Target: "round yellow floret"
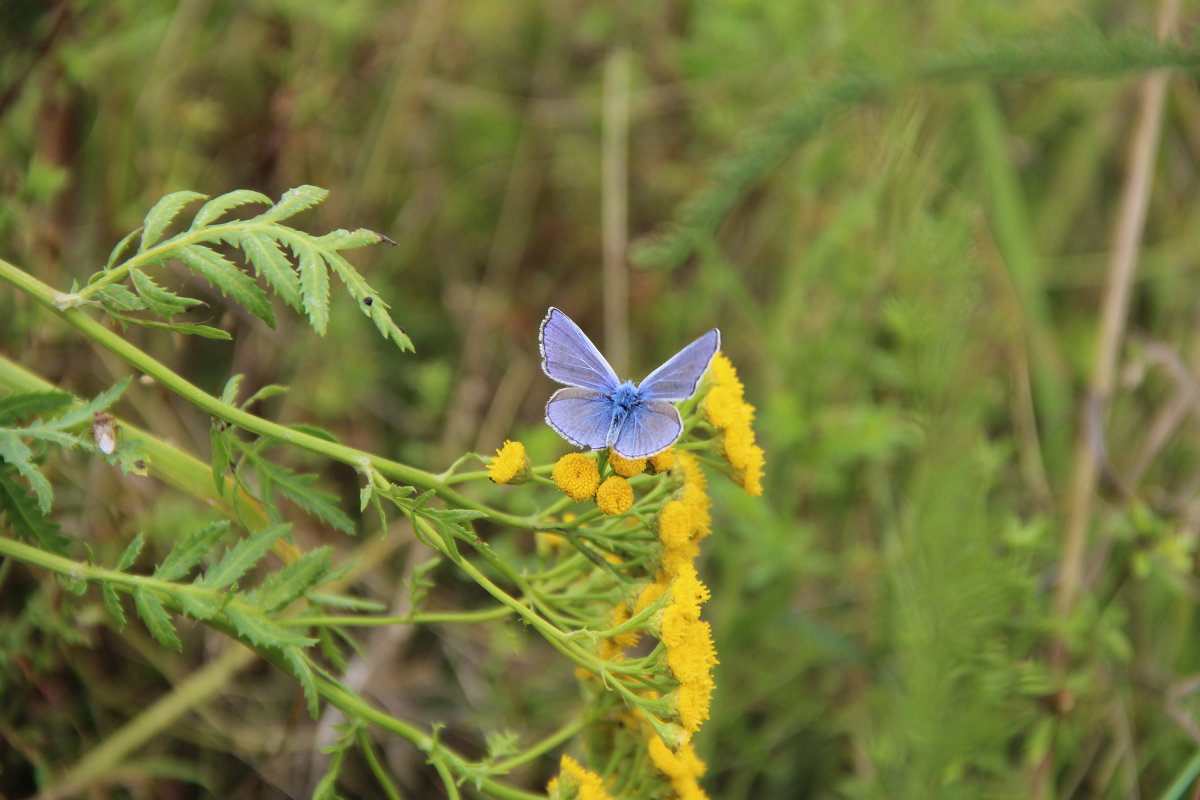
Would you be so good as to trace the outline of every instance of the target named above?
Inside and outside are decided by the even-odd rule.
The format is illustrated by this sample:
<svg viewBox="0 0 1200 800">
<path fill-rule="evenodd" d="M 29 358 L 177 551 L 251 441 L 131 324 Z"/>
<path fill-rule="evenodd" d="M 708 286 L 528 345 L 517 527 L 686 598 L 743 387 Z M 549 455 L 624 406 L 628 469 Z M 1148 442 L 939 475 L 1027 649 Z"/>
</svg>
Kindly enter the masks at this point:
<svg viewBox="0 0 1200 800">
<path fill-rule="evenodd" d="M 656 455 L 649 459 L 650 466 L 655 473 L 664 473 L 670 471 L 675 465 L 675 453 L 674 448 L 669 448 Z"/>
<path fill-rule="evenodd" d="M 683 501 L 673 500 L 664 505 L 658 517 L 658 532 L 659 538 L 665 549 L 682 549 L 691 541 L 693 533 L 693 521 L 689 507 Z"/>
<path fill-rule="evenodd" d="M 498 484 L 520 483 L 528 479 L 530 472 L 530 464 L 523 444 L 518 441 L 506 440 L 501 448 L 497 450 L 497 455 L 490 460 L 488 468 L 488 475 L 491 480 Z"/>
<path fill-rule="evenodd" d="M 603 780 L 595 773 L 585 768 L 569 755 L 563 755 L 561 759 L 561 775 L 570 777 L 577 786 L 579 800 L 610 800 L 610 796 L 605 790 Z"/>
<path fill-rule="evenodd" d="M 610 465 L 616 474 L 627 478 L 631 478 L 640 474 L 645 470 L 647 463 L 647 459 L 640 459 L 634 460 L 626 459 L 614 450 L 610 449 L 608 459 Z"/>
<path fill-rule="evenodd" d="M 615 475 L 607 478 L 600 485 L 595 494 L 597 506 L 602 512 L 608 515 L 614 515 L 621 514 L 629 510 L 633 503 L 634 497 L 633 489 L 625 478 Z"/>
<path fill-rule="evenodd" d="M 576 501 L 590 500 L 595 495 L 600 483 L 598 466 L 594 458 L 582 453 L 570 453 L 559 459 L 552 471 L 552 477 L 558 489 Z"/>
</svg>

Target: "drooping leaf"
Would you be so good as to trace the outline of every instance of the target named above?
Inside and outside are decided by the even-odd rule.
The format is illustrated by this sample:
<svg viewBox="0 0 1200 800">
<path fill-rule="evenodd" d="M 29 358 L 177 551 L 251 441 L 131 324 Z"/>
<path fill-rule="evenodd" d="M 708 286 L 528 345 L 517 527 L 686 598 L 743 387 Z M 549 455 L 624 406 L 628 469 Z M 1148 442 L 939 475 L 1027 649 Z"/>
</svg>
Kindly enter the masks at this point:
<svg viewBox="0 0 1200 800">
<path fill-rule="evenodd" d="M 290 524 L 277 524 L 252 533 L 249 537 L 241 540 L 233 547 L 227 550 L 223 558 L 206 572 L 202 584 L 209 588 L 223 588 L 230 585 L 258 563 L 275 542 L 289 531 Z"/>
<path fill-rule="evenodd" d="M 239 405 L 243 409 L 248 408 L 255 403 L 287 392 L 289 388 L 276 384 L 269 384 L 262 387 Z"/>
<path fill-rule="evenodd" d="M 36 542 L 45 550 L 58 554 L 65 554 L 71 539 L 59 533 L 59 525 L 49 520 L 23 486 L 11 478 L 11 472 L 7 470 L 0 470 L 0 512 L 3 512 L 9 526 L 21 537 Z"/>
<path fill-rule="evenodd" d="M 27 480 L 36 498 L 42 515 L 49 514 L 52 505 L 53 491 L 51 485 L 33 461 L 33 454 L 29 447 L 21 441 L 20 435 L 12 430 L 0 430 L 0 458 L 15 468 L 18 473 Z"/>
<path fill-rule="evenodd" d="M 338 497 L 334 495 L 316 488 L 312 485 L 318 478 L 312 474 L 298 474 L 255 454 L 250 456 L 264 493 L 273 489 L 309 513 L 323 520 L 338 530 L 348 534 L 355 533 L 354 523 L 344 511 L 337 505 Z"/>
<path fill-rule="evenodd" d="M 336 252 L 330 252 L 325 255 L 326 262 L 346 287 L 361 309 L 374 323 L 384 339 L 392 339 L 401 350 L 414 350 L 412 343 L 407 335 L 392 319 L 388 312 L 389 305 L 378 297 L 360 274 L 349 263 L 346 259 Z"/>
<path fill-rule="evenodd" d="M 193 335 L 216 340 L 231 340 L 232 336 L 227 332 L 221 329 L 198 323 L 167 323 L 130 317 L 123 315 L 113 315 L 125 322 L 143 327 L 169 331 L 189 335 Z"/>
<path fill-rule="evenodd" d="M 268 196 L 253 190 L 240 189 L 220 195 L 210 200 L 202 206 L 195 216 L 189 230 L 197 230 L 210 224 L 233 208 L 252 203 L 259 203 L 270 206 L 272 202 Z"/>
<path fill-rule="evenodd" d="M 297 258 L 303 306 L 313 328 L 319 335 L 324 336 L 326 332 L 329 318 L 329 306 L 330 302 L 329 291 L 330 284 L 325 260 L 319 251 L 306 242 L 298 242 L 291 245 Z"/>
<path fill-rule="evenodd" d="M 280 625 L 265 616 L 244 609 L 233 603 L 225 607 L 224 614 L 237 633 L 259 647 L 281 648 L 286 647 L 306 647 L 316 643 L 316 639 L 306 637 Z"/>
<path fill-rule="evenodd" d="M 311 717 L 317 719 L 319 712 L 319 696 L 316 684 L 308 658 L 298 647 L 283 647 L 280 651 L 288 672 L 299 682 L 307 702 L 307 707 Z"/>
<path fill-rule="evenodd" d="M 70 393 L 52 390 L 48 391 L 24 392 L 11 394 L 0 398 L 0 425 L 10 425 L 28 416 L 42 412 L 55 410 L 71 403 L 74 398 Z"/>
<path fill-rule="evenodd" d="M 184 190 L 171 193 L 161 198 L 147 214 L 144 221 L 139 253 L 143 252 L 158 243 L 166 229 L 182 208 L 193 201 L 206 198 L 207 196 L 196 192 Z"/>
<path fill-rule="evenodd" d="M 108 310 L 113 311 L 136 311 L 145 309 L 146 305 L 139 297 L 122 284 L 114 283 L 100 289 L 97 294 Z"/>
<path fill-rule="evenodd" d="M 114 568 L 117 571 L 126 571 L 134 564 L 144 545 L 144 540 L 140 532 L 129 543 L 122 552 Z"/>
<path fill-rule="evenodd" d="M 203 276 L 216 288 L 265 322 L 270 327 L 274 327 L 274 316 L 269 300 L 263 291 L 253 279 L 218 252 L 202 245 L 190 245 L 172 251 L 172 255 Z"/>
<path fill-rule="evenodd" d="M 264 213 L 254 218 L 255 222 L 277 222 L 292 216 L 321 202 L 327 197 L 328 191 L 319 187 L 308 185 L 302 185 L 285 191 L 281 196 L 280 200 Z"/>
<path fill-rule="evenodd" d="M 182 651 L 182 644 L 157 592 L 140 587 L 134 590 L 134 600 L 138 614 L 153 637 L 162 644 L 167 647 L 178 651 Z"/>
<path fill-rule="evenodd" d="M 166 581 L 176 581 L 183 577 L 210 552 L 215 544 L 228 532 L 230 525 L 227 520 L 221 520 L 193 532 L 184 540 L 176 545 L 153 573 L 152 577 Z"/>
<path fill-rule="evenodd" d="M 131 268 L 129 274 L 135 290 L 148 309 L 159 316 L 168 317 L 185 312 L 188 308 L 203 304 L 202 301 L 178 295 L 160 286 L 142 271 L 136 268 Z"/>
<path fill-rule="evenodd" d="M 331 566 L 331 547 L 323 546 L 309 552 L 290 564 L 266 577 L 260 586 L 248 594 L 247 600 L 269 612 L 273 612 L 285 607 L 318 583 Z"/>
<path fill-rule="evenodd" d="M 110 583 L 101 583 L 100 586 L 104 604 L 116 624 L 118 631 L 123 631 L 127 621 L 119 596 Z"/>
</svg>

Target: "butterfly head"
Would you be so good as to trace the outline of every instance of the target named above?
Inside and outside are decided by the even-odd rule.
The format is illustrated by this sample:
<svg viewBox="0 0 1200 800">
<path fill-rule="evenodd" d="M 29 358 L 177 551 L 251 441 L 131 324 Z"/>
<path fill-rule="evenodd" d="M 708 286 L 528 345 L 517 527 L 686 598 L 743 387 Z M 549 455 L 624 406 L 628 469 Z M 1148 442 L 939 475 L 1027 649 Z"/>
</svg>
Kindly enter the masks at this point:
<svg viewBox="0 0 1200 800">
<path fill-rule="evenodd" d="M 627 413 L 640 403 L 641 399 L 638 391 L 631 380 L 627 380 L 619 386 L 611 396 L 611 399 L 617 411 Z"/>
</svg>

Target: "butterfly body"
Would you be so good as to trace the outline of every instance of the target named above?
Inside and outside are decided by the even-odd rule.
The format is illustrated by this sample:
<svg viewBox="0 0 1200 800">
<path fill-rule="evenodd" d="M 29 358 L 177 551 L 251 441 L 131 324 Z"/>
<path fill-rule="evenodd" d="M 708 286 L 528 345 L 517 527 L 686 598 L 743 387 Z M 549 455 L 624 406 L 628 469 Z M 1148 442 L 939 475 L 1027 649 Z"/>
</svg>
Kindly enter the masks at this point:
<svg viewBox="0 0 1200 800">
<path fill-rule="evenodd" d="M 541 325 L 539 336 L 543 371 L 554 380 L 567 386 L 552 395 L 546 406 L 546 422 L 572 444 L 589 449 L 612 448 L 624 458 L 639 459 L 653 456 L 671 446 L 682 432 L 682 420 L 672 403 L 687 399 L 694 393 L 720 343 L 719 331 L 713 329 L 691 343 L 636 385 L 630 380 L 620 382 L 611 367 L 581 329 L 560 310 L 551 307 Z"/>
</svg>

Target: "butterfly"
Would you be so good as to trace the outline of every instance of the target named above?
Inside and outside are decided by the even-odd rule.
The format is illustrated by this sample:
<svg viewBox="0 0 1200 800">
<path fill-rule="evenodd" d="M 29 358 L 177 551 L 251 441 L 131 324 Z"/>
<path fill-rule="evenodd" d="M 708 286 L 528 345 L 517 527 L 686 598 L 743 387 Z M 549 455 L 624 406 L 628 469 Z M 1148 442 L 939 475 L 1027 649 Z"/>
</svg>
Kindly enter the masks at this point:
<svg viewBox="0 0 1200 800">
<path fill-rule="evenodd" d="M 680 437 L 683 427 L 679 411 L 671 404 L 691 397 L 720 346 L 720 331 L 710 330 L 685 347 L 636 385 L 630 380 L 620 382 L 611 366 L 582 330 L 562 311 L 552 306 L 540 326 L 539 341 L 543 370 L 551 379 L 568 387 L 556 391 L 547 402 L 545 415 L 546 423 L 572 444 L 587 449 L 611 448 L 622 457 L 632 460 L 648 458 L 666 450 Z"/>
</svg>

